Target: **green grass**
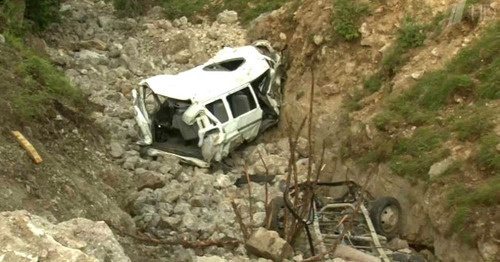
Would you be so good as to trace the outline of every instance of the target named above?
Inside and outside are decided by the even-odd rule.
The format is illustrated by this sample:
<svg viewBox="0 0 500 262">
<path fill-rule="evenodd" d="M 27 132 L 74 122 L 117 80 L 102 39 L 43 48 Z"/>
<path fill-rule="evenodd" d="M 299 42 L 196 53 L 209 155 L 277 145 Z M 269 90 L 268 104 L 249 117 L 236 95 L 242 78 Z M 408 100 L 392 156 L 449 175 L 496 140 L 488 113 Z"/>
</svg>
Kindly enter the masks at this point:
<svg viewBox="0 0 500 262">
<path fill-rule="evenodd" d="M 459 232 L 459 235 L 466 240 L 470 240 L 471 235 L 461 233 L 469 231 L 464 228 L 471 215 L 472 208 L 494 206 L 500 204 L 500 176 L 497 176 L 490 178 L 479 185 L 472 188 L 467 188 L 461 184 L 455 186 L 448 196 L 448 205 L 457 208 L 453 218 L 450 230 L 452 232 Z"/>
<path fill-rule="evenodd" d="M 396 36 L 396 40 L 392 49 L 383 57 L 379 74 L 386 79 L 393 77 L 402 66 L 407 63 L 409 58 L 407 54 L 409 50 L 423 45 L 424 41 L 426 38 L 426 33 L 428 26 L 418 23 L 411 17 L 407 16 L 403 21 L 402 26 L 398 30 Z"/>
<path fill-rule="evenodd" d="M 379 91 L 382 86 L 384 81 L 383 80 L 381 76 L 377 74 L 375 74 L 365 79 L 363 85 L 364 83 L 364 88 L 368 90 L 372 93 Z"/>
<path fill-rule="evenodd" d="M 466 75 L 456 74 L 440 70 L 423 75 L 425 76 L 413 87 L 415 91 L 421 94 L 418 99 L 418 103 L 425 109 L 436 110 L 440 109 L 446 106 L 455 94 L 465 94 L 472 93 L 474 84 L 471 78 Z"/>
<path fill-rule="evenodd" d="M 441 150 L 441 146 L 447 137 L 446 133 L 437 130 L 433 128 L 417 128 L 412 137 L 402 138 L 397 141 L 394 147 L 394 151 L 388 165 L 394 173 L 401 176 L 409 178 L 415 178 L 423 180 L 428 180 L 428 175 L 427 174 L 431 165 L 443 159 L 449 155 L 448 150 Z"/>
<path fill-rule="evenodd" d="M 496 175 L 500 174 L 500 154 L 496 148 L 500 143 L 500 137 L 493 133 L 486 135 L 482 137 L 480 143 L 480 148 L 477 157 L 477 162 L 479 166 L 491 172 L 491 174 L 496 174 Z"/>
<path fill-rule="evenodd" d="M 14 109 L 14 113 L 23 121 L 28 121 L 45 117 L 48 111 L 52 109 L 54 105 L 54 101 L 58 101 L 64 105 L 72 107 L 84 108 L 79 112 L 85 114 L 85 101 L 87 101 L 83 93 L 80 89 L 73 87 L 63 73 L 59 72 L 53 64 L 47 59 L 31 50 L 18 38 L 8 34 L 7 40 L 7 44 L 18 51 L 23 58 L 16 71 L 19 77 L 23 80 L 24 84 L 16 89 L 9 92 Z"/>
<path fill-rule="evenodd" d="M 460 141 L 476 141 L 486 133 L 493 128 L 493 124 L 491 121 L 492 113 L 489 108 L 483 107 L 472 108 L 474 109 L 467 108 L 460 111 L 452 117 L 451 130 L 457 133 L 457 136 Z M 460 113 L 462 111 L 465 113 Z"/>
<path fill-rule="evenodd" d="M 416 157 L 420 156 L 427 152 L 429 152 L 440 147 L 445 138 L 446 140 L 447 134 L 439 131 L 433 128 L 418 128 L 411 137 L 405 138 L 400 139 L 396 145 L 395 150 L 395 154 L 407 154 Z"/>
<path fill-rule="evenodd" d="M 348 41 L 353 41 L 359 38 L 360 34 L 358 30 L 360 24 L 360 20 L 363 16 L 369 12 L 369 7 L 364 3 L 358 1 L 348 0 L 333 0 L 333 16 L 332 21 L 334 28 L 335 32 L 341 36 Z"/>
</svg>

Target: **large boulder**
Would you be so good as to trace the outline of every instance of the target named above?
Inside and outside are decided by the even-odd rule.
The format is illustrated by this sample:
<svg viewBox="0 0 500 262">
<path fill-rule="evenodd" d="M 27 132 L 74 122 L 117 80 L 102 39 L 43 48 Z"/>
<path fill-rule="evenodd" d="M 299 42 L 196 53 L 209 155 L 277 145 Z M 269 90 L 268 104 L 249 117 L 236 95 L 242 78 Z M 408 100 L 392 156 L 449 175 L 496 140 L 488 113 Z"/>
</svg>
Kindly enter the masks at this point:
<svg viewBox="0 0 500 262">
<path fill-rule="evenodd" d="M 96 262 L 100 261 L 113 262 L 127 262 L 131 260 L 125 254 L 123 249 L 114 236 L 110 228 L 103 221 L 97 222 L 82 218 L 77 218 L 55 225 L 43 218 L 31 214 L 24 210 L 21 211 L 5 212 L 0 213 L 0 258 L 4 261 L 41 261 L 66 262 L 70 261 L 87 262 Z"/>
<path fill-rule="evenodd" d="M 274 261 L 283 261 L 283 259 L 290 259 L 293 255 L 293 250 L 289 243 L 287 243 L 284 239 L 280 238 L 277 232 L 268 230 L 260 226 L 250 237 L 247 242 L 245 246 L 248 252 L 257 256 L 273 260 Z"/>
</svg>

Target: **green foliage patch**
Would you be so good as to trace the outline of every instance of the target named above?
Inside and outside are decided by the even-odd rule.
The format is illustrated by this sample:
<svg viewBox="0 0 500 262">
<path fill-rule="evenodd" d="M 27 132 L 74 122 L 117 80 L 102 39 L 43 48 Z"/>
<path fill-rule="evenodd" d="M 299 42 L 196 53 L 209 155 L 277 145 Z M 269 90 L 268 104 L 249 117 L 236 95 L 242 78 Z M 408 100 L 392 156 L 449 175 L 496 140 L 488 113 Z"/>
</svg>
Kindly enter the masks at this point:
<svg viewBox="0 0 500 262">
<path fill-rule="evenodd" d="M 59 72 L 55 66 L 47 59 L 37 54 L 26 46 L 21 39 L 11 35 L 7 35 L 7 42 L 10 46 L 18 51 L 23 57 L 21 64 L 17 67 L 17 73 L 20 78 L 23 79 L 24 85 L 18 87 L 18 89 L 11 90 L 9 94 L 14 108 L 14 113 L 22 120 L 27 121 L 36 119 L 40 119 L 46 115 L 47 111 L 53 108 L 54 101 L 58 101 L 63 104 L 68 106 L 81 108 L 82 113 L 86 112 L 85 108 L 86 100 L 85 96 L 81 90 L 72 86 L 63 73 Z"/>
<path fill-rule="evenodd" d="M 333 0 L 333 25 L 336 33 L 343 37 L 346 41 L 352 41 L 358 39 L 360 36 L 359 30 L 358 32 L 360 18 L 364 15 L 368 13 L 369 9 L 367 5 L 358 1 L 348 0 Z"/>
</svg>

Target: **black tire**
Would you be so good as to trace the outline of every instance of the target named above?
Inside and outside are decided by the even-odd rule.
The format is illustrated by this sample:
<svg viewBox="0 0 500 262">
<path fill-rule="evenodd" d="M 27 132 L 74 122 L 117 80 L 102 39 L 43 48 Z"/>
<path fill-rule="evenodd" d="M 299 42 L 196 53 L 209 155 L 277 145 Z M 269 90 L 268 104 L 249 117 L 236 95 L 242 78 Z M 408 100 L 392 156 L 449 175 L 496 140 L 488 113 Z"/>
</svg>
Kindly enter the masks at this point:
<svg viewBox="0 0 500 262">
<path fill-rule="evenodd" d="M 391 239 L 398 236 L 400 232 L 402 224 L 402 210 L 400 204 L 398 200 L 392 197 L 383 197 L 370 202 L 370 217 L 372 221 L 374 227 L 377 233 Z"/>
<path fill-rule="evenodd" d="M 280 221 L 282 219 L 280 216 L 281 211 L 283 211 L 285 207 L 285 203 L 283 197 L 279 196 L 281 197 L 276 197 L 271 200 L 267 207 L 267 215 L 264 222 L 264 226 L 269 230 L 272 230 L 278 232 L 280 236 L 283 236 L 283 228 L 281 228 Z"/>
</svg>

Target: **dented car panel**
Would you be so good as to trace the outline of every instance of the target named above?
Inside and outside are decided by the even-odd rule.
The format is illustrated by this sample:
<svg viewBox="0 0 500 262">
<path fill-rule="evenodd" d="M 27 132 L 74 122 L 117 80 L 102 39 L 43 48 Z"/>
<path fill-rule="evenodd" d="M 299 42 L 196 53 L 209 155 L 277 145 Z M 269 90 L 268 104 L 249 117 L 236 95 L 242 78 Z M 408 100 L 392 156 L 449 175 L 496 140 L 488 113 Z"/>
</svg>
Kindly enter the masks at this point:
<svg viewBox="0 0 500 262">
<path fill-rule="evenodd" d="M 163 75 L 151 77 L 140 82 L 138 89 L 133 91 L 134 105 L 139 132 L 138 144 L 185 158 L 194 158 L 205 162 L 220 161 L 238 146 L 257 137 L 260 133 L 278 122 L 281 102 L 281 58 L 266 41 L 260 41 L 251 46 L 235 48 L 224 48 L 205 64 L 175 75 Z"/>
</svg>

